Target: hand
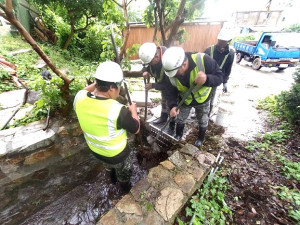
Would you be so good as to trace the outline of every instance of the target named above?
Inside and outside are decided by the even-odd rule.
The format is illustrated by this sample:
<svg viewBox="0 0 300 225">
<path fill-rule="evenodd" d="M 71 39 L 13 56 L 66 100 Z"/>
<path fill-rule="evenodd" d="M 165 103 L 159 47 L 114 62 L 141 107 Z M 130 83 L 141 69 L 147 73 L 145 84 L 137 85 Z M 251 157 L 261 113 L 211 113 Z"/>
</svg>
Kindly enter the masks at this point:
<svg viewBox="0 0 300 225">
<path fill-rule="evenodd" d="M 170 111 L 170 117 L 174 117 L 179 114 L 180 110 L 178 108 L 176 112 L 176 109 L 178 107 L 173 107 Z"/>
<path fill-rule="evenodd" d="M 194 83 L 196 83 L 198 85 L 202 85 L 206 82 L 207 78 L 207 75 L 202 71 L 200 71 L 194 81 Z"/>
<path fill-rule="evenodd" d="M 147 83 L 145 87 L 146 89 L 147 90 L 152 89 L 152 83 Z"/>
<path fill-rule="evenodd" d="M 223 93 L 226 93 L 228 91 L 227 88 L 227 83 L 223 83 Z"/>
<path fill-rule="evenodd" d="M 145 79 L 149 80 L 150 78 L 150 73 L 146 71 L 144 72 L 142 73 L 144 74 L 142 74 Z"/>
</svg>

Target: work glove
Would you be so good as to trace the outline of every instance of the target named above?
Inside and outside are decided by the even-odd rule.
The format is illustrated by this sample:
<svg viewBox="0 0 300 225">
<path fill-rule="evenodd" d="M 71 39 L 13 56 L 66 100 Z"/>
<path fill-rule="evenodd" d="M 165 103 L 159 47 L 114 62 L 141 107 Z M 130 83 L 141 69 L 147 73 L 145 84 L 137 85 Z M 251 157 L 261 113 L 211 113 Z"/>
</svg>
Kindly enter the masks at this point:
<svg viewBox="0 0 300 225">
<path fill-rule="evenodd" d="M 227 88 L 227 83 L 223 83 L 223 93 L 226 93 L 228 91 Z"/>
</svg>

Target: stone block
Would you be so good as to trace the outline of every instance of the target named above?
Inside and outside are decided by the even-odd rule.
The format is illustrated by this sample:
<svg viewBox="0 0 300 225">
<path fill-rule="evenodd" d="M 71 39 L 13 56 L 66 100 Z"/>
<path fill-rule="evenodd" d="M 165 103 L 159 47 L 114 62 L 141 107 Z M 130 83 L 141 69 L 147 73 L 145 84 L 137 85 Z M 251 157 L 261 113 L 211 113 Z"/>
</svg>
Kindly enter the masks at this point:
<svg viewBox="0 0 300 225">
<path fill-rule="evenodd" d="M 141 198 L 142 193 L 148 190 L 150 186 L 150 184 L 147 179 L 143 179 L 141 180 L 137 183 L 134 186 L 130 191 L 130 192 L 136 201 L 140 201 L 144 199 Z"/>
<path fill-rule="evenodd" d="M 50 148 L 50 149 L 37 152 L 34 153 L 30 155 L 25 158 L 24 165 L 30 165 L 38 163 L 43 161 L 51 157 L 54 157 L 59 155 L 59 150 L 57 148 L 53 147 Z"/>
<path fill-rule="evenodd" d="M 187 164 L 186 171 L 191 174 L 192 174 L 192 175 L 197 182 L 201 180 L 202 176 L 204 179 L 205 175 L 205 170 L 204 172 L 203 168 L 199 167 L 199 164 L 197 162 L 191 161 Z"/>
<path fill-rule="evenodd" d="M 196 158 L 197 158 L 198 162 L 205 168 L 209 168 L 215 161 L 216 157 L 210 153 L 206 152 L 202 152 L 198 154 Z"/>
<path fill-rule="evenodd" d="M 160 165 L 161 165 L 167 169 L 169 170 L 173 170 L 175 167 L 176 166 L 169 161 L 167 160 L 160 163 Z"/>
<path fill-rule="evenodd" d="M 161 191 L 161 195 L 160 196 L 156 201 L 155 208 L 158 213 L 162 216 L 165 221 L 171 221 L 176 216 L 176 212 L 179 211 L 179 210 L 182 205 L 182 201 L 184 198 L 184 196 L 181 190 L 173 188 L 167 187 Z"/>
<path fill-rule="evenodd" d="M 176 174 L 174 178 L 174 180 L 178 185 L 182 191 L 182 192 L 187 194 L 191 194 L 193 193 L 195 189 L 194 187 L 196 182 L 195 181 L 192 175 L 185 172 L 181 172 L 177 174 Z"/>
<path fill-rule="evenodd" d="M 150 211 L 146 217 L 145 216 L 144 223 L 141 224 L 143 225 L 161 225 L 165 224 L 165 223 L 162 217 L 154 210 Z"/>
<path fill-rule="evenodd" d="M 172 180 L 173 174 L 168 170 L 167 170 L 163 167 L 159 165 L 159 166 L 152 168 L 149 171 L 148 177 L 147 178 L 149 183 L 154 187 L 158 189 L 162 188 L 160 187 L 167 183 L 171 180 Z"/>
<path fill-rule="evenodd" d="M 138 216 L 142 216 L 142 210 L 139 204 L 137 204 L 134 200 L 133 196 L 129 195 L 125 195 L 116 205 L 116 208 L 119 212 L 129 214 L 133 214 Z"/>
<path fill-rule="evenodd" d="M 43 130 L 33 131 L 28 130 L 27 132 L 23 132 L 16 135 L 13 140 L 12 145 L 12 150 L 15 151 L 22 152 L 26 152 L 34 150 L 40 148 L 49 146 L 50 144 L 54 142 L 55 138 L 55 132 L 50 129 L 44 131 Z"/>
<path fill-rule="evenodd" d="M 116 211 L 117 210 L 113 209 L 109 211 L 103 216 L 102 217 L 99 222 L 98 221 L 96 225 L 120 225 L 124 224 L 122 223 L 118 220 L 117 214 L 116 216 Z"/>
<path fill-rule="evenodd" d="M 63 126 L 59 127 L 58 131 L 58 135 L 63 138 L 63 137 L 67 137 L 69 134 L 68 130 Z"/>
<path fill-rule="evenodd" d="M 187 162 L 186 161 L 183 155 L 179 153 L 181 152 L 177 151 L 173 153 L 169 158 L 170 162 L 171 162 L 178 167 L 182 169 L 185 168 Z"/>
<path fill-rule="evenodd" d="M 199 149 L 193 145 L 191 144 L 186 144 L 180 149 L 179 150 L 180 152 L 191 156 L 193 157 L 194 156 L 199 152 Z"/>
</svg>

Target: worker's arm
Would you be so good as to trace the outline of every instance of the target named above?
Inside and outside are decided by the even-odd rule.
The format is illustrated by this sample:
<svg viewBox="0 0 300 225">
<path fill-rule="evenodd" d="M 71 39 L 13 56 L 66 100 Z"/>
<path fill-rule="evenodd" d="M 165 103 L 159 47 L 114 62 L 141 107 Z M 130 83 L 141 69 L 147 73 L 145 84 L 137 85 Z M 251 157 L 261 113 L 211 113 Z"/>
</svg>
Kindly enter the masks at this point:
<svg viewBox="0 0 300 225">
<path fill-rule="evenodd" d="M 124 129 L 129 132 L 132 133 L 136 134 L 139 132 L 140 126 L 140 121 L 138 117 L 135 104 L 133 104 L 128 107 L 128 108 L 124 106 L 125 107 L 122 107 L 120 114 L 117 121 L 117 128 L 120 129 Z"/>
<path fill-rule="evenodd" d="M 96 80 L 95 82 L 84 88 L 84 90 L 87 90 L 89 92 L 93 92 L 95 90 L 96 86 Z"/>
</svg>

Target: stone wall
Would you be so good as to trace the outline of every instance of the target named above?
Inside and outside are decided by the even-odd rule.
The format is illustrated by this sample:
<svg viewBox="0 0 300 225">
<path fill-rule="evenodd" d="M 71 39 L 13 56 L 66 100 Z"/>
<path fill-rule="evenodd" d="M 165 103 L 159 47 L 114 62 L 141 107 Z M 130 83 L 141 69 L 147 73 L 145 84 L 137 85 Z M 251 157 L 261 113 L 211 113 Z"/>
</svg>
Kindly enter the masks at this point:
<svg viewBox="0 0 300 225">
<path fill-rule="evenodd" d="M 191 196 L 201 185 L 208 173 L 216 158 L 210 153 L 201 151 L 196 147 L 187 143 L 185 146 L 172 154 L 167 160 L 162 162 L 156 167 L 150 169 L 148 176 L 140 181 L 131 189 L 130 193 L 126 195 L 116 204 L 114 208 L 107 212 L 100 220 L 97 225 L 152 225 L 160 224 L 159 225 L 173 224 L 176 217 Z"/>
<path fill-rule="evenodd" d="M 75 119 L 69 121 L 63 120 L 50 121 L 50 126 L 46 131 L 42 130 L 45 126 L 45 121 L 37 121 L 22 127 L 18 127 L 0 131 L 0 188 L 9 186 L 11 184 L 20 183 L 31 177 L 36 172 L 52 165 L 58 162 L 62 159 L 70 156 L 86 148 L 86 144 L 77 120 Z"/>
</svg>

